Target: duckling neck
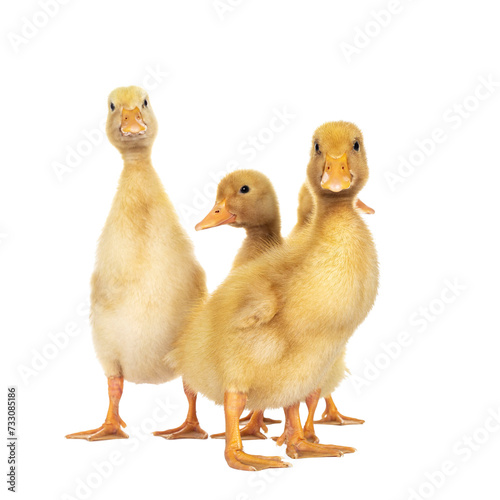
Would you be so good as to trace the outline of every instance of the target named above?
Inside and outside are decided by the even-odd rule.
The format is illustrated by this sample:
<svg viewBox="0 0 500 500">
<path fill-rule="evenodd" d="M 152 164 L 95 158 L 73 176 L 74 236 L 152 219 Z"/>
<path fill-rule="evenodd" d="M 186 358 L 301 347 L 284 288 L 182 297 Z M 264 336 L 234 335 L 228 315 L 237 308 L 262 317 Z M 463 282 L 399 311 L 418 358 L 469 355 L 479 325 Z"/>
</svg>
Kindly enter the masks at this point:
<svg viewBox="0 0 500 500">
<path fill-rule="evenodd" d="M 279 223 L 275 223 L 268 225 L 257 226 L 251 227 L 246 227 L 246 237 L 233 263 L 233 268 L 246 263 L 262 254 L 274 246 L 282 243 L 281 229 Z"/>
<path fill-rule="evenodd" d="M 270 223 L 272 224 L 249 227 L 246 227 L 246 238 L 245 242 L 250 241 L 256 241 L 270 239 L 274 239 L 281 240 L 280 223 Z"/>
<path fill-rule="evenodd" d="M 151 148 L 145 148 L 143 149 L 136 149 L 122 152 L 122 156 L 124 164 L 124 170 L 132 171 L 137 169 L 152 168 L 151 153 Z"/>
<path fill-rule="evenodd" d="M 314 223 L 317 229 L 321 231 L 321 229 L 331 230 L 332 224 L 338 225 L 341 220 L 348 222 L 359 219 L 360 221 L 361 218 L 354 207 L 354 201 L 352 197 L 332 197 L 323 199 L 317 204 L 317 208 L 314 219 Z"/>
</svg>

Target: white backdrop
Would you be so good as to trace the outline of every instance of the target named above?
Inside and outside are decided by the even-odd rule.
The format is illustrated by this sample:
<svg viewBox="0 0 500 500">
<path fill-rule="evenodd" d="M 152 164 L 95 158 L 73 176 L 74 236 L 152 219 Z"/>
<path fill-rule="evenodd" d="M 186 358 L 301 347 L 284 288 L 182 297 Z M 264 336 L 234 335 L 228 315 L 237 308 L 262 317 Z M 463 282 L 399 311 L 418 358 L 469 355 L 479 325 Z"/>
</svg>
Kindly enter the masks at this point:
<svg viewBox="0 0 500 500">
<path fill-rule="evenodd" d="M 498 12 L 493 2 L 378 0 L 352 2 L 236 0 L 170 1 L 26 0 L 2 6 L 2 147 L 0 233 L 3 391 L 12 383 L 19 391 L 18 498 L 198 498 L 236 500 L 313 496 L 349 499 L 435 499 L 496 498 L 500 492 L 498 480 L 500 426 L 498 312 L 499 248 L 496 197 L 500 179 L 498 154 L 500 87 Z M 131 440 L 90 443 L 64 440 L 65 434 L 101 425 L 107 408 L 106 381 L 92 348 L 86 305 L 97 239 L 110 207 L 121 168 L 121 158 L 99 129 L 107 112 L 107 95 L 114 87 L 133 84 L 146 86 L 160 126 L 152 161 L 197 248 L 211 291 L 224 279 L 244 234 L 228 227 L 195 233 L 194 226 L 213 204 L 216 182 L 225 171 L 240 167 L 260 169 L 272 179 L 280 199 L 284 234 L 294 226 L 298 191 L 304 177 L 313 130 L 325 121 L 342 119 L 356 122 L 364 133 L 371 177 L 360 198 L 377 211 L 367 218 L 380 254 L 381 284 L 375 308 L 348 344 L 348 362 L 352 375 L 333 396 L 342 413 L 367 420 L 362 427 L 317 426 L 321 442 L 355 446 L 359 452 L 342 458 L 294 460 L 292 469 L 246 473 L 229 469 L 224 461 L 222 440 L 165 442 L 149 433 L 181 424 L 187 408 L 179 380 L 160 386 L 126 384 L 121 409 Z M 223 430 L 223 410 L 202 398 L 198 409 L 202 426 L 211 433 Z M 270 440 L 244 443 L 250 454 L 285 454 Z M 283 116 L 281 130 L 268 131 L 272 117 Z M 281 426 L 271 426 L 270 435 L 281 434 Z"/>
</svg>

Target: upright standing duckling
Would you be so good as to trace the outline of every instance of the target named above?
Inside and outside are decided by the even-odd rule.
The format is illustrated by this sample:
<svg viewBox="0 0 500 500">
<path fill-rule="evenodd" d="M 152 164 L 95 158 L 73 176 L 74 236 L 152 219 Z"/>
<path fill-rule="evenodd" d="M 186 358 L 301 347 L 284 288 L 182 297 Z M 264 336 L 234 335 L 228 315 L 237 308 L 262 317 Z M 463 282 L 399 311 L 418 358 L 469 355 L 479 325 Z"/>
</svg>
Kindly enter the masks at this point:
<svg viewBox="0 0 500 500">
<path fill-rule="evenodd" d="M 210 212 L 201 222 L 196 225 L 196 230 L 212 228 L 227 224 L 233 227 L 246 229 L 246 237 L 233 262 L 232 270 L 248 263 L 273 247 L 282 243 L 280 214 L 277 196 L 270 180 L 263 174 L 254 170 L 246 170 L 242 169 L 230 173 L 221 180 L 218 186 L 216 203 Z M 241 431 L 241 439 L 267 439 L 261 431 L 267 432 L 267 424 L 281 423 L 281 421 L 264 417 L 263 410 L 249 412 L 247 416 L 240 419 L 240 423 L 249 422 Z M 225 433 L 211 435 L 212 438 L 224 438 Z"/>
<path fill-rule="evenodd" d="M 355 449 L 312 443 L 305 438 L 299 415 L 299 404 L 321 386 L 327 373 L 343 351 L 348 340 L 373 306 L 378 286 L 378 267 L 375 247 L 369 230 L 354 206 L 354 200 L 368 178 L 368 169 L 361 131 L 355 125 L 345 122 L 326 123 L 315 131 L 307 173 L 315 204 L 315 210 L 312 223 L 291 241 L 275 247 L 249 263 L 234 270 L 204 304 L 200 305 L 168 357 L 190 387 L 224 406 L 226 421 L 226 461 L 233 469 L 250 470 L 290 466 L 278 457 L 265 457 L 246 454 L 243 450 L 238 421 L 244 408 L 256 409 L 284 407 L 286 416 L 287 454 L 293 458 L 320 456 L 339 456 Z"/>
<path fill-rule="evenodd" d="M 67 438 L 93 441 L 128 437 L 122 429 L 125 425 L 119 414 L 119 406 L 124 380 L 136 383 L 163 383 L 175 377 L 174 370 L 163 362 L 163 357 L 184 328 L 192 307 L 206 295 L 205 274 L 195 257 L 191 242 L 180 224 L 176 213 L 151 162 L 151 149 L 157 133 L 157 122 L 147 93 L 137 86 L 116 88 L 108 98 L 107 137 L 122 155 L 124 165 L 115 197 L 99 241 L 94 272 L 91 283 L 91 321 L 95 350 L 108 380 L 109 408 L 104 424 L 97 429 L 70 434 Z M 189 401 L 190 412 L 184 427 L 177 429 L 176 437 L 191 437 L 206 438 L 207 434 L 199 427 L 195 411 L 196 395 L 185 386 L 185 391 Z"/>
<path fill-rule="evenodd" d="M 265 175 L 257 171 L 241 169 L 230 173 L 219 182 L 215 205 L 204 219 L 196 225 L 196 231 L 226 225 L 241 228 L 245 228 L 247 235 L 233 262 L 232 270 L 245 264 L 284 241 L 281 235 L 281 221 L 278 200 L 271 182 Z M 304 427 L 305 437 L 313 442 L 319 442 L 314 431 L 314 423 L 334 423 L 338 425 L 363 424 L 363 420 L 343 416 L 338 412 L 330 394 L 338 386 L 346 375 L 345 352 L 335 364 L 321 391 L 325 398 L 327 409 L 321 421 L 314 421 L 314 414 L 318 401 L 315 393 L 306 399 L 309 415 Z M 240 419 L 240 423 L 249 422 L 240 432 L 242 439 L 265 439 L 266 437 L 261 431 L 267 432 L 267 424 L 279 423 L 280 421 L 264 417 L 260 409 Z M 292 232 L 294 235 L 312 221 L 314 207 L 313 198 L 305 182 L 299 193 L 299 204 L 297 212 L 297 223 Z M 374 211 L 358 199 L 355 206 L 364 213 L 374 213 Z M 286 433 L 279 438 L 272 438 L 280 444 L 284 443 Z M 212 438 L 225 438 L 225 433 L 211 435 Z"/>
<path fill-rule="evenodd" d="M 307 438 L 313 442 L 319 442 L 314 431 L 314 423 L 337 425 L 348 425 L 363 424 L 365 420 L 345 416 L 340 413 L 335 405 L 331 394 L 338 386 L 345 376 L 348 371 L 345 361 L 345 350 L 332 367 L 322 386 L 321 391 L 317 390 L 306 399 L 306 403 L 308 407 L 308 417 L 304 426 L 304 431 Z M 297 211 L 297 223 L 292 232 L 292 237 L 307 226 L 313 220 L 314 206 L 314 200 L 307 182 L 302 185 L 299 195 L 299 203 Z M 315 421 L 314 416 L 320 395 L 325 399 L 326 406 L 321 419 Z M 355 206 L 361 213 L 368 214 L 375 214 L 374 209 L 368 206 L 358 198 L 355 200 Z M 286 435 L 285 431 L 282 436 L 278 438 L 274 438 L 280 445 L 284 442 Z"/>
</svg>

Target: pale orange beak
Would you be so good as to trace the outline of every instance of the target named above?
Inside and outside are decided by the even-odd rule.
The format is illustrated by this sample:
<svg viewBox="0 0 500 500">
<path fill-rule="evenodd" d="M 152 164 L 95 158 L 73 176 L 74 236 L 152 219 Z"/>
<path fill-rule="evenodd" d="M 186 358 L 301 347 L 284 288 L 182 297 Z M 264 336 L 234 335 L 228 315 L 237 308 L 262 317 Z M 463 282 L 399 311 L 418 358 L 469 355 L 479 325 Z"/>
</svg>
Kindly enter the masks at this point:
<svg viewBox="0 0 500 500">
<path fill-rule="evenodd" d="M 219 226 L 225 224 L 230 224 L 236 220 L 236 216 L 227 210 L 226 205 L 226 199 L 221 202 L 216 204 L 206 217 L 194 227 L 197 231 L 205 229 Z"/>
<path fill-rule="evenodd" d="M 355 206 L 365 214 L 374 214 L 375 212 L 375 210 L 367 205 L 359 199 L 357 199 L 356 202 Z"/>
<path fill-rule="evenodd" d="M 345 153 L 341 156 L 335 158 L 327 154 L 323 174 L 321 181 L 321 187 L 324 189 L 328 189 L 334 192 L 339 192 L 350 187 L 352 178 L 348 165 L 347 154 Z"/>
<path fill-rule="evenodd" d="M 147 126 L 144 122 L 140 111 L 137 107 L 132 110 L 130 110 L 123 108 L 122 112 L 121 131 L 123 135 L 128 136 L 139 134 L 143 134 L 147 130 Z"/>
</svg>

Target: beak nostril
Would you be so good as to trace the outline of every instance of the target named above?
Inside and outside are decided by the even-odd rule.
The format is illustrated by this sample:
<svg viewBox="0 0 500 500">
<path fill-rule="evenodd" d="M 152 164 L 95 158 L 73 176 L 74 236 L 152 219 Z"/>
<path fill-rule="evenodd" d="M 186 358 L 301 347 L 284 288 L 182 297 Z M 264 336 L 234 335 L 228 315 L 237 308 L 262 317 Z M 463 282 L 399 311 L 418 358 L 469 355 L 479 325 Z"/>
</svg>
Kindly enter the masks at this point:
<svg viewBox="0 0 500 500">
<path fill-rule="evenodd" d="M 216 210 L 215 213 L 220 213 L 220 210 Z"/>
</svg>

